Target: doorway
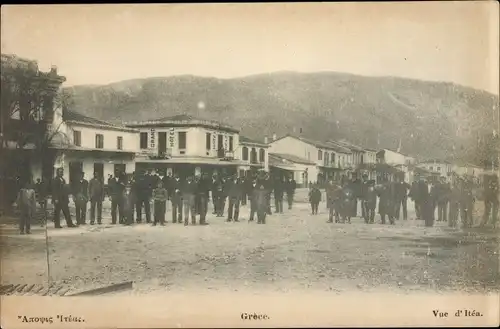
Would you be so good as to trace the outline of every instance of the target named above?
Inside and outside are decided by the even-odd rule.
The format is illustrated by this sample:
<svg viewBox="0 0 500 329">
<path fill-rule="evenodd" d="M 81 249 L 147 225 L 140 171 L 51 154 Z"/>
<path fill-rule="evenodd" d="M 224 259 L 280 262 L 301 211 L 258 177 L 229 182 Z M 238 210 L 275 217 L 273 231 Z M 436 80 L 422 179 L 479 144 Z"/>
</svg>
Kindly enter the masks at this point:
<svg viewBox="0 0 500 329">
<path fill-rule="evenodd" d="M 167 149 L 167 137 L 166 132 L 159 132 L 158 135 L 158 155 L 161 156 L 165 156 Z"/>
</svg>

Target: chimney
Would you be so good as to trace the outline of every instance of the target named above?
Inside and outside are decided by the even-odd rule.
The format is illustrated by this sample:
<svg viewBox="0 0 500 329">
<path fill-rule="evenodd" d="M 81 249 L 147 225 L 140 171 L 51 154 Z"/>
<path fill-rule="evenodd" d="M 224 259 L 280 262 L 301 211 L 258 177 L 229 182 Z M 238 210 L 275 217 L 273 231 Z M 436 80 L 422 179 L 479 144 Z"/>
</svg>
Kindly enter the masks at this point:
<svg viewBox="0 0 500 329">
<path fill-rule="evenodd" d="M 302 128 L 300 128 L 299 133 L 302 134 Z"/>
<path fill-rule="evenodd" d="M 268 137 L 266 137 L 268 136 L 264 137 L 264 143 L 267 144 L 268 144 Z"/>
<path fill-rule="evenodd" d="M 56 65 L 52 65 L 51 68 L 50 73 L 54 75 L 57 75 L 57 67 Z"/>
<path fill-rule="evenodd" d="M 274 133 L 272 139 L 273 137 L 273 141 L 276 141 L 277 137 L 277 135 L 278 134 Z"/>
</svg>

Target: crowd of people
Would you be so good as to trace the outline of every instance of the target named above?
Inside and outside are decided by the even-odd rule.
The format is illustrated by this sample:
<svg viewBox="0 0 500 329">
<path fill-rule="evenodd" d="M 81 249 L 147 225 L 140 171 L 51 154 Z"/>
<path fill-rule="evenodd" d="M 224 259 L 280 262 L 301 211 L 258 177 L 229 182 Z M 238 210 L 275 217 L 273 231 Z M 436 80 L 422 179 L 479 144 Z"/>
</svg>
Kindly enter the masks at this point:
<svg viewBox="0 0 500 329">
<path fill-rule="evenodd" d="M 361 217 L 368 223 L 374 223 L 375 211 L 378 202 L 378 211 L 382 224 L 386 223 L 387 217 L 390 224 L 395 224 L 395 220 L 399 220 L 402 209 L 403 220 L 408 220 L 407 204 L 409 198 L 414 202 L 417 220 L 424 220 L 426 226 L 433 226 L 436 219 L 435 215 L 437 210 L 437 221 L 448 222 L 449 227 L 456 227 L 460 218 L 463 228 L 470 228 L 473 224 L 473 215 L 476 198 L 473 192 L 473 182 L 469 179 L 455 175 L 449 184 L 444 176 L 436 182 L 420 178 L 411 184 L 405 183 L 403 175 L 396 175 L 394 181 L 387 180 L 377 185 L 374 180 L 368 180 L 366 174 L 359 180 L 355 174 L 352 180 L 344 180 L 341 185 L 337 185 L 331 180 L 326 188 L 327 202 L 329 210 L 329 223 L 333 222 L 335 216 L 335 222 L 350 221 L 350 217 L 357 217 L 358 202 L 361 202 Z M 498 194 L 499 188 L 498 178 L 495 174 L 485 178 L 482 194 L 485 206 L 483 217 L 480 226 L 491 226 L 496 228 L 499 204 Z M 322 195 L 315 191 L 319 187 L 312 187 L 310 193 L 310 200 L 313 215 L 317 213 L 317 206 Z"/>
<path fill-rule="evenodd" d="M 213 216 L 225 217 L 228 222 L 239 222 L 240 206 L 250 205 L 250 222 L 257 216 L 257 223 L 265 225 L 267 216 L 272 214 L 270 202 L 273 198 L 275 213 L 283 213 L 284 200 L 288 201 L 288 209 L 292 209 L 297 182 L 290 178 L 272 177 L 267 172 L 261 171 L 242 177 L 235 175 L 191 175 L 184 178 L 150 170 L 135 173 L 129 178 L 123 173 L 116 173 L 104 183 L 96 172 L 88 182 L 82 172 L 79 179 L 68 185 L 64 178 L 62 169 L 58 169 L 56 176 L 51 183 L 51 193 L 39 179 L 34 188 L 28 184 L 20 190 L 17 202 L 20 210 L 20 232 L 30 234 L 30 219 L 35 212 L 37 201 L 46 212 L 47 197 L 50 193 L 54 207 L 53 219 L 55 228 L 61 228 L 60 213 L 64 215 L 67 227 L 75 227 L 87 224 L 87 208 L 90 203 L 90 225 L 102 224 L 102 207 L 106 195 L 111 202 L 111 224 L 130 225 L 143 222 L 143 209 L 146 223 L 165 225 L 168 205 L 171 205 L 171 223 L 207 225 L 208 202 L 213 203 Z M 340 184 L 329 180 L 325 186 L 310 183 L 309 198 L 312 214 L 317 215 L 322 195 L 321 188 L 325 188 L 329 217 L 327 223 L 350 222 L 351 218 L 360 216 L 368 224 L 374 223 L 377 204 L 381 223 L 385 224 L 387 218 L 391 225 L 402 216 L 403 220 L 408 220 L 408 198 L 414 202 L 417 219 L 424 221 L 426 226 L 433 226 L 437 209 L 437 221 L 448 222 L 450 227 L 456 227 L 460 218 L 463 228 L 470 228 L 473 223 L 472 216 L 476 200 L 473 191 L 473 182 L 462 177 L 454 176 L 450 184 L 444 176 L 437 182 L 419 179 L 410 184 L 406 183 L 403 176 L 396 176 L 394 181 L 385 180 L 378 184 L 364 175 L 359 179 L 355 173 L 351 178 L 342 177 Z M 494 175 L 484 180 L 483 197 L 485 209 L 481 226 L 496 226 L 499 206 L 498 193 L 498 177 Z M 72 220 L 69 205 L 70 198 L 74 200 L 76 223 Z M 361 214 L 357 214 L 360 202 Z"/>
<path fill-rule="evenodd" d="M 265 224 L 266 215 L 271 215 L 271 196 L 273 194 L 276 212 L 282 214 L 285 195 L 288 202 L 288 209 L 292 208 L 297 183 L 293 179 L 277 178 L 272 179 L 269 174 L 263 171 L 242 177 L 235 175 L 190 175 L 183 179 L 177 174 L 169 175 L 151 170 L 133 173 L 130 179 L 123 173 L 116 173 L 108 178 L 106 186 L 100 179 L 98 173 L 88 182 L 82 172 L 79 179 L 68 185 L 64 178 L 62 169 L 58 169 L 56 175 L 51 184 L 51 193 L 54 206 L 53 220 L 56 228 L 61 228 L 60 213 L 63 213 L 68 228 L 87 224 L 87 207 L 90 202 L 90 225 L 102 224 L 102 206 L 106 195 L 111 202 L 111 224 L 130 225 L 143 222 L 143 209 L 145 214 L 145 222 L 155 225 L 165 225 L 166 219 L 167 204 L 171 205 L 172 223 L 184 223 L 184 225 L 207 225 L 208 202 L 213 202 L 213 214 L 220 218 L 226 216 L 227 222 L 238 222 L 240 207 L 250 204 L 250 222 L 257 218 L 257 224 Z M 39 181 L 35 184 L 36 198 L 41 206 L 46 209 L 48 192 L 43 183 Z M 69 208 L 70 197 L 74 198 L 76 225 L 72 220 Z M 21 232 L 30 231 L 23 226 Z"/>
</svg>

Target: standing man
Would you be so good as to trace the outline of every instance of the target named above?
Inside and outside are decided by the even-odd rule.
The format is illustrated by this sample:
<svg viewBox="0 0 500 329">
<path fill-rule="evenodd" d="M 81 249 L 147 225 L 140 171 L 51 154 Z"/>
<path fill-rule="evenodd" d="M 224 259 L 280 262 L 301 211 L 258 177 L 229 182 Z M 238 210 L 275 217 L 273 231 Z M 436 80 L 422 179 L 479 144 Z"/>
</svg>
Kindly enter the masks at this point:
<svg viewBox="0 0 500 329">
<path fill-rule="evenodd" d="M 447 222 L 447 218 L 448 204 L 450 199 L 451 189 L 449 183 L 447 182 L 445 177 L 441 177 L 437 192 L 438 217 L 438 221 L 443 221 Z"/>
<path fill-rule="evenodd" d="M 125 189 L 125 185 L 120 177 L 119 179 L 120 174 L 117 171 L 114 176 L 109 183 L 109 195 L 111 202 L 111 210 L 112 224 L 116 224 L 117 220 L 117 214 L 118 216 L 118 221 L 121 222 L 123 215 L 123 203 L 122 205 L 124 191 Z"/>
<path fill-rule="evenodd" d="M 384 224 L 386 223 L 385 217 L 388 216 L 390 224 L 393 225 L 395 224 L 394 217 L 394 201 L 395 197 L 393 193 L 394 189 L 394 184 L 386 180 L 382 185 L 378 191 L 379 201 L 379 213 L 381 217 L 381 223 Z"/>
<path fill-rule="evenodd" d="M 326 195 L 327 207 L 329 211 L 329 218 L 327 222 L 328 223 L 333 223 L 333 218 L 337 216 L 335 212 L 336 212 L 336 205 L 338 201 L 339 197 L 340 190 L 339 186 L 335 185 L 334 181 L 330 178 L 326 187 Z"/>
<path fill-rule="evenodd" d="M 267 209 L 267 193 L 266 189 L 264 175 L 262 171 L 257 178 L 252 183 L 252 188 L 250 200 L 251 204 L 251 212 L 249 221 L 253 221 L 254 214 L 257 213 L 257 224 L 265 224 L 266 215 Z"/>
<path fill-rule="evenodd" d="M 420 200 L 421 210 L 421 219 L 423 219 L 426 227 L 432 227 L 434 222 L 434 202 L 431 191 L 433 189 L 430 186 L 429 182 L 427 182 L 422 178 L 420 179 L 418 191 Z"/>
<path fill-rule="evenodd" d="M 411 186 L 409 196 L 413 201 L 417 220 L 421 219 L 421 205 L 419 195 L 419 181 L 415 180 L 416 181 L 413 181 Z"/>
<path fill-rule="evenodd" d="M 375 212 L 377 197 L 377 193 L 375 187 L 375 181 L 373 180 L 368 180 L 366 183 L 366 188 L 364 192 L 363 206 L 364 212 L 365 218 L 364 216 L 365 222 L 365 223 L 372 224 L 374 223 Z"/>
<path fill-rule="evenodd" d="M 216 175 L 214 175 L 212 182 L 212 196 L 214 207 L 214 211 L 217 217 L 223 217 L 224 205 L 224 184 L 223 180 Z"/>
<path fill-rule="evenodd" d="M 169 196 L 171 201 L 172 207 L 172 223 L 182 223 L 183 219 L 183 210 L 182 193 L 181 191 L 183 183 L 179 177 L 178 173 L 175 173 L 174 178 L 170 180 L 169 189 Z"/>
<path fill-rule="evenodd" d="M 54 218 L 55 228 L 62 228 L 60 224 L 60 212 L 62 211 L 65 217 L 67 227 L 76 227 L 72 222 L 70 213 L 69 208 L 69 189 L 63 176 L 63 168 L 58 168 L 57 171 L 56 176 L 52 183 L 52 201 L 54 205 Z"/>
<path fill-rule="evenodd" d="M 351 188 L 353 190 L 354 194 L 353 204 L 352 207 L 353 207 L 352 212 L 352 217 L 357 217 L 358 205 L 358 200 L 362 201 L 362 183 L 360 179 L 358 177 L 357 173 L 353 173 L 352 175 Z"/>
<path fill-rule="evenodd" d="M 227 222 L 235 221 L 233 222 L 239 222 L 238 218 L 239 216 L 239 208 L 241 199 L 242 187 L 240 182 L 236 175 L 234 175 L 231 180 L 228 180 L 227 185 L 227 192 L 229 204 L 228 207 L 228 213 Z M 234 208 L 234 213 L 233 211 Z"/>
<path fill-rule="evenodd" d="M 278 213 L 282 214 L 283 212 L 283 200 L 284 188 L 284 184 L 279 177 L 276 177 L 275 181 L 274 182 L 274 190 L 275 212 Z"/>
<path fill-rule="evenodd" d="M 456 227 L 458 220 L 458 215 L 460 210 L 461 192 L 461 179 L 455 176 L 452 182 L 452 186 L 450 191 L 449 206 L 449 217 L 448 226 L 453 228 Z"/>
<path fill-rule="evenodd" d="M 211 180 L 208 175 L 204 173 L 198 182 L 197 191 L 198 204 L 199 208 L 200 219 L 199 224 L 202 225 L 209 225 L 206 221 L 206 217 L 208 209 L 208 204 L 209 196 L 211 188 Z"/>
<path fill-rule="evenodd" d="M 292 208 L 294 197 L 295 192 L 296 188 L 296 182 L 293 178 L 288 178 L 286 185 L 287 200 L 288 204 L 288 209 L 291 210 Z"/>
<path fill-rule="evenodd" d="M 480 225 L 482 227 L 487 225 L 491 215 L 491 220 L 490 222 L 494 228 L 496 227 L 498 214 L 499 202 L 498 195 L 499 191 L 499 187 L 498 176 L 494 174 L 484 181 L 484 189 L 483 191 L 485 208 L 484 210 L 483 219 Z"/>
<path fill-rule="evenodd" d="M 404 174 L 398 176 L 395 187 L 395 198 L 396 196 L 395 205 L 395 216 L 398 221 L 400 218 L 400 210 L 402 206 L 403 213 L 403 220 L 407 220 L 407 205 L 408 193 L 410 189 L 410 185 L 404 181 Z"/>
<path fill-rule="evenodd" d="M 76 219 L 77 225 L 86 225 L 86 213 L 88 198 L 88 185 L 89 185 L 88 181 L 84 179 L 84 174 L 82 171 L 80 174 L 80 178 L 73 186 L 73 197 L 76 210 Z"/>
<path fill-rule="evenodd" d="M 151 224 L 151 216 L 150 201 L 152 196 L 153 182 L 156 182 L 156 178 L 149 174 L 144 175 L 139 175 L 137 183 L 137 189 L 136 202 L 137 200 L 136 209 L 136 216 L 137 216 L 136 220 L 137 224 L 142 222 L 142 207 L 144 206 L 145 211 L 146 215 L 146 222 Z"/>
<path fill-rule="evenodd" d="M 102 224 L 102 203 L 104 199 L 104 184 L 100 181 L 98 172 L 94 172 L 94 176 L 89 183 L 89 193 L 91 217 L 90 224 L 94 225 L 95 221 L 95 217 L 96 207 L 97 205 L 97 220 L 98 224 Z"/>
<path fill-rule="evenodd" d="M 195 200 L 197 189 L 197 183 L 193 180 L 193 176 L 190 174 L 187 178 L 182 187 L 182 198 L 184 206 L 184 224 L 186 227 L 189 223 L 189 215 L 191 215 L 191 224 L 196 226 L 196 205 Z"/>
<path fill-rule="evenodd" d="M 465 178 L 462 185 L 461 194 L 461 206 L 460 208 L 463 228 L 471 228 L 473 225 L 473 216 L 472 216 L 474 209 L 474 202 L 475 202 L 473 194 L 473 181 L 469 178 Z"/>
<path fill-rule="evenodd" d="M 168 192 L 163 186 L 163 182 L 159 179 L 157 186 L 153 191 L 154 209 L 154 219 L 153 226 L 156 226 L 159 222 L 163 227 L 165 224 L 165 220 L 166 204 L 168 197 Z"/>
</svg>

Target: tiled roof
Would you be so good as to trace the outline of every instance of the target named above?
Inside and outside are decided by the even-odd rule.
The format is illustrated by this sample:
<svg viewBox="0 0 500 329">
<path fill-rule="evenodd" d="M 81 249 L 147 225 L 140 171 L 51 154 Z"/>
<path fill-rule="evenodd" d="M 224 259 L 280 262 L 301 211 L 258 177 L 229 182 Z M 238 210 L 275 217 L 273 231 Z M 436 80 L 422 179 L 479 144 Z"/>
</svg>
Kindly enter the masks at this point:
<svg viewBox="0 0 500 329">
<path fill-rule="evenodd" d="M 348 154 L 352 153 L 350 149 L 344 146 L 332 141 L 327 142 L 327 144 L 337 152 L 340 153 Z"/>
<path fill-rule="evenodd" d="M 315 165 L 315 163 L 311 161 L 294 155 L 279 153 L 269 153 L 269 157 L 272 158 L 284 159 L 284 160 L 296 163 L 310 165 Z"/>
<path fill-rule="evenodd" d="M 64 110 L 63 113 L 63 120 L 78 123 L 86 124 L 95 126 L 112 128 L 116 129 L 127 130 L 132 130 L 132 129 L 122 126 L 110 123 L 90 117 L 81 114 L 70 110 Z"/>
<path fill-rule="evenodd" d="M 239 138 L 240 143 L 244 143 L 255 144 L 264 145 L 268 146 L 263 141 L 259 141 L 251 139 L 247 137 L 243 136 L 240 135 Z"/>
<path fill-rule="evenodd" d="M 338 141 L 332 141 L 334 142 L 349 149 L 353 151 L 360 152 L 364 152 L 365 150 L 365 149 L 359 146 L 353 144 L 345 140 L 342 140 Z"/>
<path fill-rule="evenodd" d="M 131 122 L 127 123 L 127 126 L 134 127 L 156 126 L 173 125 L 179 125 L 200 126 L 207 127 L 213 129 L 223 129 L 228 130 L 234 132 L 239 132 L 239 130 L 231 126 L 218 121 L 195 117 L 187 114 L 179 114 L 177 115 L 143 121 L 139 121 Z"/>
</svg>

